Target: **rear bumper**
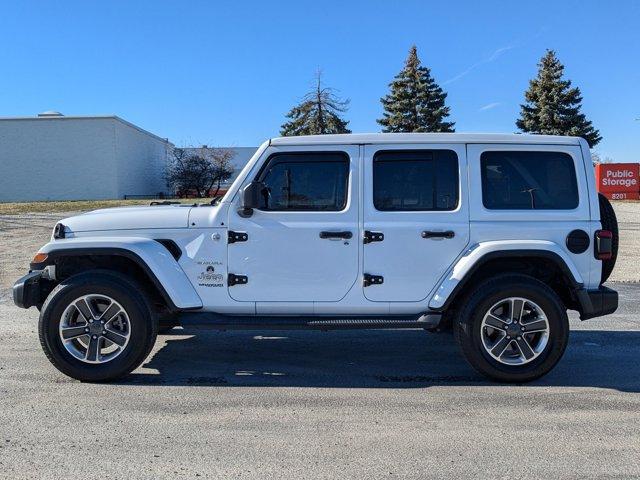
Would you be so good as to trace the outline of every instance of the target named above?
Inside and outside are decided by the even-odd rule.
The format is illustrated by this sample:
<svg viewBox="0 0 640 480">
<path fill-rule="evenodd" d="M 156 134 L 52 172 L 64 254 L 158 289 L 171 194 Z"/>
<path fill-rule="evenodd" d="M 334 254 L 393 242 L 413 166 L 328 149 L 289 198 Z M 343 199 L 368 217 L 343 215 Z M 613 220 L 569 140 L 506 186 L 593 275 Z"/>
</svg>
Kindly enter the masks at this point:
<svg viewBox="0 0 640 480">
<path fill-rule="evenodd" d="M 40 304 L 41 300 L 41 287 L 40 282 L 42 278 L 43 272 L 42 270 L 36 270 L 29 273 L 16 281 L 13 287 L 13 300 L 16 306 L 23 308 L 28 308 Z"/>
<path fill-rule="evenodd" d="M 616 311 L 618 306 L 618 292 L 607 287 L 601 286 L 597 289 L 592 290 L 580 289 L 576 292 L 580 306 L 580 319 L 583 320 L 606 315 Z"/>
</svg>

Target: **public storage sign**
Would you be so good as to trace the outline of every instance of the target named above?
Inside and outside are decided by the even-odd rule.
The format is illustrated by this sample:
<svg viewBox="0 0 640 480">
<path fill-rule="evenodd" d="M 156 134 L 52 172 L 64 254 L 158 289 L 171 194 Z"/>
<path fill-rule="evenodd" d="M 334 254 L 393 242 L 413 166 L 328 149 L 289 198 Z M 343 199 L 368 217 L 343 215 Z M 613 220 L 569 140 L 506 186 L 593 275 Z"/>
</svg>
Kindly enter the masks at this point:
<svg viewBox="0 0 640 480">
<path fill-rule="evenodd" d="M 610 164 L 599 164 L 595 166 L 598 191 L 611 199 L 632 199 L 636 200 L 640 199 L 640 164 L 634 163 L 614 163 Z"/>
</svg>

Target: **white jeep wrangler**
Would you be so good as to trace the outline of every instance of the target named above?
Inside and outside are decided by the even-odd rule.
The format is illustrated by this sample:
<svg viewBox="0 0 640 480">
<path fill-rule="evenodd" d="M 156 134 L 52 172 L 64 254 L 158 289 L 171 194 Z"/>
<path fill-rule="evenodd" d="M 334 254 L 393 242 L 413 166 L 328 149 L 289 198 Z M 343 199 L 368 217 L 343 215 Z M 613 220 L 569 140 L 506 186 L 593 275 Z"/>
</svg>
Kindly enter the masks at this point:
<svg viewBox="0 0 640 480">
<path fill-rule="evenodd" d="M 279 138 L 264 142 L 223 198 L 215 205 L 160 205 L 99 210 L 63 220 L 55 226 L 51 241 L 38 251 L 28 273 L 14 285 L 14 302 L 19 306 L 40 308 L 39 335 L 45 354 L 62 373 L 83 381 L 104 381 L 126 375 L 146 360 L 159 330 L 176 324 L 221 329 L 281 329 L 398 328 L 443 329 L 450 325 L 466 359 L 477 371 L 499 381 L 524 382 L 544 375 L 559 361 L 566 347 L 569 331 L 567 308 L 579 311 L 582 320 L 615 312 L 618 303 L 617 292 L 602 286 L 614 267 L 618 238 L 617 223 L 611 205 L 597 193 L 588 143 L 578 137 L 460 134 L 356 134 Z"/>
</svg>

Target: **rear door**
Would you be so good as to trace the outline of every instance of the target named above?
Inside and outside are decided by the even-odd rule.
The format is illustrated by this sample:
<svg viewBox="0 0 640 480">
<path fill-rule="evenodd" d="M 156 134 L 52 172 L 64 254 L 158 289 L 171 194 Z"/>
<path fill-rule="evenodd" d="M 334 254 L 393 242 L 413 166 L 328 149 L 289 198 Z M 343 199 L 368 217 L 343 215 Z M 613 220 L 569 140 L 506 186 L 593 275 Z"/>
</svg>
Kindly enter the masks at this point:
<svg viewBox="0 0 640 480">
<path fill-rule="evenodd" d="M 465 145 L 452 144 L 429 145 L 368 145 L 364 151 L 364 220 L 365 240 L 364 251 L 364 296 L 371 301 L 412 302 L 424 300 L 469 242 L 469 216 L 467 196 L 467 169 Z"/>
</svg>

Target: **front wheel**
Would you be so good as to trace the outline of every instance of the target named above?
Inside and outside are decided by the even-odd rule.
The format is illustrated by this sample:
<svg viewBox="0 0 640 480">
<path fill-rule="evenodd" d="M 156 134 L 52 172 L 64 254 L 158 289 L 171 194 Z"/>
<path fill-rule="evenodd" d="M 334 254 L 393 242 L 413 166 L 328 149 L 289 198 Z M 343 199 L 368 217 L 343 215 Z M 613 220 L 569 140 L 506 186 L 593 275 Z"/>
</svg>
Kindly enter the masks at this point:
<svg viewBox="0 0 640 480">
<path fill-rule="evenodd" d="M 95 382 L 113 380 L 129 373 L 143 362 L 153 346 L 157 333 L 157 323 L 153 318 L 149 305 L 139 285 L 124 275 L 108 271 L 94 270 L 73 276 L 65 280 L 54 289 L 44 303 L 40 314 L 39 329 L 40 342 L 47 357 L 56 368 L 68 376 L 83 381 Z"/>
<path fill-rule="evenodd" d="M 467 361 L 479 372 L 495 380 L 506 382 L 527 382 L 543 376 L 553 368 L 563 355 L 568 341 L 569 328 L 566 309 L 555 292 L 542 282 L 525 275 L 507 275 L 490 279 L 478 285 L 471 293 L 461 310 L 454 329 L 455 336 Z"/>
</svg>

